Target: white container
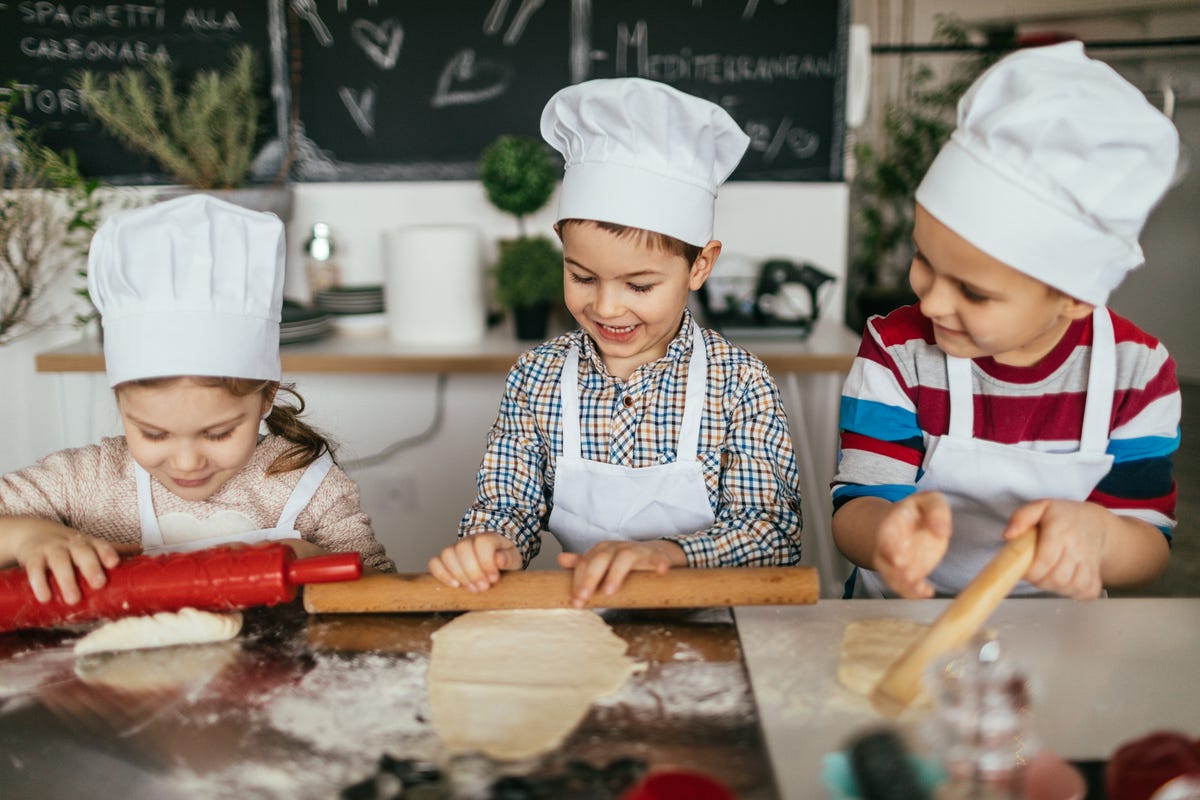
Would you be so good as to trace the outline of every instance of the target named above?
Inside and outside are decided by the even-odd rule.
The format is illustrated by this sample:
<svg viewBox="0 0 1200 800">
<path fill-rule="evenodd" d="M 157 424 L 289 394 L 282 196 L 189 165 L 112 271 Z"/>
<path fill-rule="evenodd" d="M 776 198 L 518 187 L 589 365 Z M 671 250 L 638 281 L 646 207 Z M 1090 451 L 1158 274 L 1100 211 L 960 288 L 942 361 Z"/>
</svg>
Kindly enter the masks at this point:
<svg viewBox="0 0 1200 800">
<path fill-rule="evenodd" d="M 484 336 L 485 324 L 481 241 L 478 228 L 470 225 L 405 226 L 385 232 L 383 241 L 385 269 L 385 307 L 390 337 L 397 342 L 415 344 L 467 344 L 477 342 Z"/>
</svg>

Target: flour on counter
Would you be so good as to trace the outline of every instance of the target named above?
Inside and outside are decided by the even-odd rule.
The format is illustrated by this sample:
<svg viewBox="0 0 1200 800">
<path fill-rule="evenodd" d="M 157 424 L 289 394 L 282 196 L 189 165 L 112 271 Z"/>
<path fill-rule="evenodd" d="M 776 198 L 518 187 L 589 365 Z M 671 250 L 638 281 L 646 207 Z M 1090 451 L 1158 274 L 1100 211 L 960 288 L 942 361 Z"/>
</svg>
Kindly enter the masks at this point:
<svg viewBox="0 0 1200 800">
<path fill-rule="evenodd" d="M 616 693 L 596 701 L 594 705 L 599 708 L 623 707 L 632 711 L 636 718 L 694 717 L 747 719 L 754 715 L 754 705 L 740 662 L 704 662 L 690 661 L 670 663 L 650 667 L 644 674 L 629 681 Z"/>
<path fill-rule="evenodd" d="M 429 722 L 428 696 L 424 690 L 428 659 L 422 655 L 358 654 L 353 660 L 331 653 L 317 654 L 315 664 L 300 680 L 255 697 L 246 724 L 247 736 L 252 736 L 244 751 L 245 762 L 205 772 L 190 768 L 176 770 L 172 777 L 185 783 L 188 794 L 221 800 L 286 797 L 292 800 L 327 798 L 375 771 L 381 754 L 388 753 L 436 761 L 442 750 Z M 272 746 L 280 737 L 304 743 L 301 754 L 294 747 Z"/>
</svg>

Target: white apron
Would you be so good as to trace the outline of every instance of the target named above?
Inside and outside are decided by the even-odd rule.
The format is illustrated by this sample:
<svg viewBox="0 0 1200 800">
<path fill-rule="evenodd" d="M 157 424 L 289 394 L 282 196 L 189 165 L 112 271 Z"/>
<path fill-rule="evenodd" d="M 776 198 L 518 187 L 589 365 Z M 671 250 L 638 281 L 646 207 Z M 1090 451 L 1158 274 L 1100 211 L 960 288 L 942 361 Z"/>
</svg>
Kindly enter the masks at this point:
<svg viewBox="0 0 1200 800">
<path fill-rule="evenodd" d="M 709 529 L 715 523 L 701 462 L 697 459 L 699 435 L 705 400 L 707 364 L 704 341 L 698 325 L 692 324 L 692 351 L 688 368 L 684 410 L 675 462 L 636 469 L 582 458 L 579 417 L 578 368 L 579 351 L 573 348 L 566 358 L 559 378 L 563 425 L 562 450 L 558 457 L 549 527 L 566 552 L 583 553 L 602 541 L 623 540 L 643 541 Z"/>
<path fill-rule="evenodd" d="M 1050 454 L 973 438 L 974 401 L 972 391 L 971 360 L 946 356 L 951 414 L 948 433 L 931 441 L 923 465 L 924 474 L 916 483 L 916 491 L 939 491 L 945 495 L 952 511 L 953 534 L 946 555 L 928 579 L 939 595 L 957 595 L 1005 543 L 1001 536 L 1012 514 L 1021 506 L 1039 499 L 1085 500 L 1111 469 L 1113 457 L 1106 453 L 1115 383 L 1115 341 L 1110 313 L 1102 306 L 1093 312 L 1093 338 L 1084 417 L 1078 452 Z M 857 597 L 894 597 L 876 572 L 859 568 L 853 594 Z M 1012 595 L 1039 594 L 1040 590 L 1023 580 L 1014 588 Z"/>
<path fill-rule="evenodd" d="M 188 552 L 235 542 L 251 544 L 267 541 L 301 538 L 295 527 L 295 522 L 299 514 L 308 504 L 333 465 L 332 457 L 327 451 L 307 468 L 286 502 L 275 527 L 220 535 L 204 536 L 171 543 L 166 542 L 153 506 L 149 473 L 135 462 L 135 468 L 139 513 L 141 521 L 143 553 Z"/>
</svg>

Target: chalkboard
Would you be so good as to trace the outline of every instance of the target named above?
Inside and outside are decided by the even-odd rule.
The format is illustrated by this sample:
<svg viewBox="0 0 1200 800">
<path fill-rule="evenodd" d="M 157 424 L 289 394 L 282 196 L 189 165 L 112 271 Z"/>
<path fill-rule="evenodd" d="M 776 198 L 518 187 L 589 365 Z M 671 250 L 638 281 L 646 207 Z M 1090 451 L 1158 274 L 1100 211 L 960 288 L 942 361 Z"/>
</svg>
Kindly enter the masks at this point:
<svg viewBox="0 0 1200 800">
<path fill-rule="evenodd" d="M 369 0 L 316 0 L 307 4 L 298 29 L 302 68 L 297 112 L 303 127 L 296 160 L 301 179 L 473 178 L 480 152 L 500 133 L 538 135 L 538 120 L 546 100 L 560 87 L 592 78 L 639 76 L 663 81 L 725 106 L 753 140 L 733 179 L 837 181 L 842 179 L 848 0 L 434 0 L 377 3 Z"/>
<path fill-rule="evenodd" d="M 592 78 L 637 76 L 660 80 L 724 106 L 752 138 L 750 149 L 732 178 L 739 180 L 840 181 L 842 173 L 849 0 L 252 0 L 224 0 L 199 6 L 167 0 L 148 0 L 140 4 L 73 5 L 44 2 L 0 2 L 0 81 L 18 82 L 15 109 L 43 130 L 47 145 L 75 148 L 85 173 L 123 182 L 155 181 L 154 166 L 126 152 L 88 120 L 67 81 L 78 69 L 121 69 L 164 51 L 185 71 L 225 65 L 231 44 L 245 41 L 259 52 L 273 106 L 255 176 L 263 179 L 280 160 L 286 143 L 293 152 L 291 177 L 301 181 L 348 180 L 466 179 L 476 177 L 479 153 L 500 134 L 538 135 L 538 119 L 546 100 L 561 87 Z"/>
<path fill-rule="evenodd" d="M 83 173 L 121 183 L 160 183 L 166 181 L 152 162 L 134 154 L 106 134 L 83 110 L 78 93 L 70 87 L 70 78 L 84 69 L 102 73 L 143 66 L 152 58 L 167 56 L 184 77 L 201 68 L 223 68 L 228 64 L 233 44 L 249 43 L 259 56 L 264 97 L 275 80 L 270 58 L 272 39 L 282 43 L 282 25 L 269 19 L 272 3 L 219 0 L 198 4 L 164 0 L 145 0 L 139 3 L 104 3 L 0 2 L 0 91 L 10 98 L 13 111 L 39 129 L 44 143 L 58 150 L 74 149 Z M 264 143 L 278 138 L 279 118 L 276 101 L 264 119 Z"/>
</svg>

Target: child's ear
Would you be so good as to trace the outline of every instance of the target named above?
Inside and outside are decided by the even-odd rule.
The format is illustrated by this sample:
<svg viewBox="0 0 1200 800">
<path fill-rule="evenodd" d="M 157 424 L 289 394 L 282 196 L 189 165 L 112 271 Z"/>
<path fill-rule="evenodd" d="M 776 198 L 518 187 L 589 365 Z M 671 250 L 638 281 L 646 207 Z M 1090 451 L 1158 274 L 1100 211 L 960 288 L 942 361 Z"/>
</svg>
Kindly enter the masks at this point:
<svg viewBox="0 0 1200 800">
<path fill-rule="evenodd" d="M 1063 315 L 1073 321 L 1082 319 L 1089 316 L 1093 313 L 1095 306 L 1075 298 L 1068 295 L 1064 295 L 1065 304 L 1063 310 Z"/>
<path fill-rule="evenodd" d="M 723 247 L 719 240 L 711 240 L 703 248 L 691 266 L 689 278 L 689 290 L 698 290 L 705 282 L 710 275 Z"/>
<path fill-rule="evenodd" d="M 263 402 L 261 414 L 264 419 L 270 412 L 273 407 L 274 400 L 277 394 L 279 387 L 277 383 L 272 383 L 263 391 Z"/>
</svg>

